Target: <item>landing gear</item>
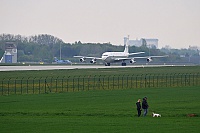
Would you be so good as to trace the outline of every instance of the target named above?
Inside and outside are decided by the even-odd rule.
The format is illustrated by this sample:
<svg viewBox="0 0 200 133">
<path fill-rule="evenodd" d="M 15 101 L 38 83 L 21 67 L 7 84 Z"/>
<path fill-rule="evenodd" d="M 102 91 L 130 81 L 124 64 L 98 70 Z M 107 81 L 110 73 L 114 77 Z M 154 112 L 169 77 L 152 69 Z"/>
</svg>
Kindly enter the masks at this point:
<svg viewBox="0 0 200 133">
<path fill-rule="evenodd" d="M 105 63 L 105 66 L 110 66 L 110 63 Z"/>
<path fill-rule="evenodd" d="M 124 62 L 123 61 L 121 65 L 123 66 L 126 66 L 126 63 Z"/>
</svg>

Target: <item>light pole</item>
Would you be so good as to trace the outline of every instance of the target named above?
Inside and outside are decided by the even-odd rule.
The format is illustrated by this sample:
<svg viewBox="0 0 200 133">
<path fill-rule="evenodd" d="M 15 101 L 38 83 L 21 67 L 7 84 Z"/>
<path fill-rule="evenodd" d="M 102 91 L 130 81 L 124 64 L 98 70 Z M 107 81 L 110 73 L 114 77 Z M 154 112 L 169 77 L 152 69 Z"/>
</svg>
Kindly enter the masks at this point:
<svg viewBox="0 0 200 133">
<path fill-rule="evenodd" d="M 60 44 L 60 61 L 61 59 L 61 42 Z"/>
</svg>

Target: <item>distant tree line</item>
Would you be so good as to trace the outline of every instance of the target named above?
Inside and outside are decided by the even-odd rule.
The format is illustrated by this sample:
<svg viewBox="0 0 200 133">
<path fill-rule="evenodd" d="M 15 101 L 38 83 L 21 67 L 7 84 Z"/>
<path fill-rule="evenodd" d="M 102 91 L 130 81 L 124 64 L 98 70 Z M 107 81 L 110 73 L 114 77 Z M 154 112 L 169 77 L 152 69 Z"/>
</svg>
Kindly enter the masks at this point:
<svg viewBox="0 0 200 133">
<path fill-rule="evenodd" d="M 4 52 L 4 46 L 6 42 L 13 42 L 17 45 L 18 53 L 18 62 L 36 62 L 41 61 L 48 62 L 50 63 L 54 61 L 54 57 L 60 57 L 60 48 L 61 50 L 61 55 L 62 59 L 69 59 L 73 61 L 77 61 L 77 58 L 76 60 L 72 57 L 76 55 L 89 56 L 100 57 L 103 52 L 110 51 L 122 51 L 124 50 L 124 46 L 119 46 L 113 45 L 109 43 L 83 43 L 80 41 L 78 41 L 74 43 L 66 43 L 60 39 L 51 35 L 45 34 L 38 35 L 26 37 L 19 35 L 5 34 L 1 34 L 0 37 L 0 57 L 2 57 Z M 149 49 L 145 44 L 140 47 L 137 47 L 133 46 L 129 47 L 129 53 L 143 51 L 146 53 L 137 56 L 141 56 L 158 55 L 164 55 L 168 54 L 171 58 L 161 58 L 157 60 L 166 61 L 181 61 L 180 54 L 197 55 L 197 52 L 195 52 L 191 50 L 186 49 L 182 50 L 176 50 L 164 48 L 160 49 L 152 48 Z"/>
</svg>

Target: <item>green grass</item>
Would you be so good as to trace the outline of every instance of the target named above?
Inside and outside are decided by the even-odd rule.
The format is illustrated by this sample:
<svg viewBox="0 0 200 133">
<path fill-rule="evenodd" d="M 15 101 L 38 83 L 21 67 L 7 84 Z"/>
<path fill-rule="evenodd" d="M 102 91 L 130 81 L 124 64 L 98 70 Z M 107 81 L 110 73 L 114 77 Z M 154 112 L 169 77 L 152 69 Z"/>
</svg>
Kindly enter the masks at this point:
<svg viewBox="0 0 200 133">
<path fill-rule="evenodd" d="M 71 132 L 147 132 L 151 133 L 154 132 L 194 132 L 196 133 L 200 131 L 200 97 L 199 99 L 200 92 L 199 87 L 186 87 L 182 88 L 159 88 L 137 89 L 115 90 L 106 90 L 87 91 L 51 94 L 29 95 L 18 95 L 0 96 L 0 131 L 5 133 L 8 132 Z M 138 98 L 143 98 L 144 96 L 148 96 L 148 102 L 150 106 L 148 116 L 138 118 L 135 104 Z M 161 114 L 162 118 L 153 118 L 150 113 L 154 111 Z M 196 114 L 196 117 L 187 117 L 187 114 L 192 114 L 192 113 Z"/>
<path fill-rule="evenodd" d="M 136 68 L 118 68 L 94 69 L 83 69 L 65 70 L 55 70 L 37 71 L 18 71 L 0 72 L 0 80 L 4 79 L 20 79 L 22 78 L 27 79 L 31 77 L 34 78 L 34 77 L 38 78 L 43 77 L 43 78 L 50 77 L 71 77 L 75 76 L 77 77 L 81 76 L 90 75 L 94 76 L 95 75 L 97 76 L 102 75 L 106 76 L 111 75 L 138 75 L 153 74 L 151 75 L 158 74 L 171 74 L 188 73 L 186 74 L 195 73 L 200 73 L 200 66 L 184 66 L 180 67 L 154 67 Z"/>
<path fill-rule="evenodd" d="M 134 88 L 170 87 L 191 86 L 200 86 L 200 70 L 200 66 L 188 66 L 183 67 L 164 67 L 142 68 L 125 68 L 127 67 L 112 69 L 87 69 L 65 70 L 60 70 L 38 71 L 20 71 L 4 72 L 0 72 L 0 95 L 25 94 L 53 93 L 64 92 L 80 91 L 91 90 L 108 90 Z"/>
</svg>

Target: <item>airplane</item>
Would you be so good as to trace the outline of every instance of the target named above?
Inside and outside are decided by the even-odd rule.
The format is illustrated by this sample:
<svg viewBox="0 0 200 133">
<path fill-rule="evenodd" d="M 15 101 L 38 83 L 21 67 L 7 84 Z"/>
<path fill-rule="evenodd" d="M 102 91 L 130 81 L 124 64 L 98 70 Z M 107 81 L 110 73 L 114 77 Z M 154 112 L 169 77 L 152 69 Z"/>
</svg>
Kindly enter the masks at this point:
<svg viewBox="0 0 200 133">
<path fill-rule="evenodd" d="M 80 58 L 80 62 L 85 62 L 86 59 L 91 59 L 90 62 L 90 63 L 95 64 L 97 60 L 101 60 L 104 61 L 105 65 L 106 66 L 110 66 L 110 63 L 121 62 L 122 67 L 123 66 L 126 66 L 126 62 L 124 61 L 129 60 L 131 61 L 128 61 L 132 64 L 136 63 L 135 59 L 139 59 L 146 58 L 147 62 L 150 62 L 154 60 L 151 58 L 167 57 L 168 57 L 168 55 L 160 56 L 153 56 L 137 57 L 130 57 L 128 56 L 140 54 L 146 53 L 144 52 L 129 53 L 128 51 L 129 37 L 128 38 L 126 42 L 125 47 L 125 48 L 123 52 L 106 52 L 102 54 L 101 58 L 97 57 L 93 57 L 81 56 L 73 56 L 76 58 Z"/>
<path fill-rule="evenodd" d="M 128 57 L 131 55 L 133 55 L 145 53 L 145 52 L 129 53 L 128 50 L 128 41 L 127 39 L 124 50 L 123 52 L 107 52 L 103 53 L 101 57 L 94 57 L 78 56 L 73 56 L 76 58 L 80 58 L 80 62 L 85 62 L 86 59 L 91 59 L 90 62 L 90 63 L 95 64 L 97 60 L 101 60 L 104 61 L 105 65 L 106 66 L 110 66 L 110 63 L 118 62 L 122 62 L 121 63 L 122 66 L 126 66 L 126 62 L 124 61 L 129 60 L 130 60 L 130 63 L 135 63 L 135 61 L 131 58 Z"/>
<path fill-rule="evenodd" d="M 58 64 L 72 64 L 72 62 L 68 60 L 60 60 L 55 57 L 54 56 L 54 61 Z"/>
</svg>

